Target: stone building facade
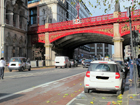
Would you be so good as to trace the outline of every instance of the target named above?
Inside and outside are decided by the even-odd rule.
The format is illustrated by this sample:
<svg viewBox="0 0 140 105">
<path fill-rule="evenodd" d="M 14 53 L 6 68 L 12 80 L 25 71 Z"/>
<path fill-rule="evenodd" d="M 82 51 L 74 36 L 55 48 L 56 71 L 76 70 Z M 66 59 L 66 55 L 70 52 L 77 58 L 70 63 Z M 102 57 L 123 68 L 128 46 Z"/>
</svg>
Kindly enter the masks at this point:
<svg viewBox="0 0 140 105">
<path fill-rule="evenodd" d="M 76 5 L 73 5 L 71 4 L 72 0 L 28 0 L 29 17 L 29 21 L 30 25 L 29 26 L 29 30 L 39 25 L 43 25 L 47 24 L 61 22 L 76 19 L 77 14 Z M 48 56 L 46 55 L 45 54 L 45 50 L 48 48 L 43 46 L 45 46 L 45 44 L 44 42 L 40 42 L 32 43 L 32 40 L 39 35 L 30 34 L 29 32 L 28 36 L 28 40 L 30 40 L 28 44 L 28 56 L 30 56 L 30 59 L 33 60 L 45 60 L 45 56 Z M 79 14 L 80 18 L 85 18 L 90 16 L 89 13 L 90 13 L 89 11 L 83 2 L 80 3 L 80 7 Z M 56 54 L 56 52 L 52 50 L 51 53 L 52 62 L 53 61 L 58 52 Z M 76 0 L 73 1 L 76 3 Z"/>
<path fill-rule="evenodd" d="M 27 18 L 28 14 L 27 3 L 28 0 L 0 0 L 0 57 L 4 57 L 7 62 L 8 62 L 11 57 L 14 57 L 27 56 L 27 52 L 26 48 L 27 44 Z"/>
</svg>

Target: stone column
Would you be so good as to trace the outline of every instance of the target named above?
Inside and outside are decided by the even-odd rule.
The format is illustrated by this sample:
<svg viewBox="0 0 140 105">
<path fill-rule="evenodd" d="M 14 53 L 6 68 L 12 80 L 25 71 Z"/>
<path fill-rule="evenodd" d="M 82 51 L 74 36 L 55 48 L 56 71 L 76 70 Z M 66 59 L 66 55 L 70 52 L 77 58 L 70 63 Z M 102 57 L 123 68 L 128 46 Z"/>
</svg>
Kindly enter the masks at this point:
<svg viewBox="0 0 140 105">
<path fill-rule="evenodd" d="M 103 50 L 102 48 L 103 52 L 103 57 L 105 57 L 105 44 L 103 42 L 102 46 Z"/>
<path fill-rule="evenodd" d="M 113 25 L 114 31 L 114 35 L 113 39 L 114 45 L 114 60 L 117 60 L 122 61 L 123 59 L 123 51 L 122 46 L 123 48 L 123 43 L 121 43 L 125 40 L 120 36 L 119 29 L 119 23 L 114 23 Z"/>
<path fill-rule="evenodd" d="M 95 55 L 97 55 L 97 43 L 95 43 Z"/>
<path fill-rule="evenodd" d="M 120 36 L 119 23 L 114 23 L 113 25 L 114 35 L 113 39 L 114 45 L 114 60 L 117 60 L 122 61 L 123 59 L 123 43 L 124 39 Z M 116 18 L 120 17 L 119 16 L 119 11 L 120 13 L 119 7 L 120 9 L 119 4 L 116 4 L 115 7 L 115 12 L 113 13 L 113 17 Z"/>
<path fill-rule="evenodd" d="M 52 44 L 46 44 L 44 45 L 45 49 L 45 65 L 47 66 L 51 66 L 52 64 Z"/>
<path fill-rule="evenodd" d="M 9 24 L 13 26 L 13 12 L 9 12 Z"/>
<path fill-rule="evenodd" d="M 120 38 L 115 37 L 114 39 L 113 37 L 114 47 L 114 60 L 121 61 L 123 61 L 123 43 L 124 39 L 120 37 Z"/>
<path fill-rule="evenodd" d="M 0 24 L 1 24 L 0 29 L 0 57 L 4 57 L 4 26 L 5 28 L 4 19 L 4 0 L 0 0 L 0 17 L 1 15 Z"/>
</svg>

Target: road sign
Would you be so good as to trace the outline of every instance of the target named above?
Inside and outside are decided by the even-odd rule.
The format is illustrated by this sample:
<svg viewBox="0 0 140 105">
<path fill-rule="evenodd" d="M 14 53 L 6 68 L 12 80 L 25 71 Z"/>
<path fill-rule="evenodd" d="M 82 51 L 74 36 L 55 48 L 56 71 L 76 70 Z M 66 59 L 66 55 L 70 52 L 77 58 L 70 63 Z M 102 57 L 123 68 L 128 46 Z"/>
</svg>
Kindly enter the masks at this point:
<svg viewBox="0 0 140 105">
<path fill-rule="evenodd" d="M 83 57 L 83 54 L 80 55 Z"/>
<path fill-rule="evenodd" d="M 4 51 L 1 52 L 4 53 Z"/>
</svg>

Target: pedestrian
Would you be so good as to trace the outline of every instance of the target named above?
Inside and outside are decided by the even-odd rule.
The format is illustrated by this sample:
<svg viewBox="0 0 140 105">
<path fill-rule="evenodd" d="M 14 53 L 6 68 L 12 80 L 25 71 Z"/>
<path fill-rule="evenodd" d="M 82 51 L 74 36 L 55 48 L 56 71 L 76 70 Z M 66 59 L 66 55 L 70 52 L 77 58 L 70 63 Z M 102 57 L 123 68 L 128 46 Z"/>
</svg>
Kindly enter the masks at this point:
<svg viewBox="0 0 140 105">
<path fill-rule="evenodd" d="M 136 61 L 138 73 L 138 77 L 140 78 L 140 55 L 139 53 L 137 60 Z"/>
<path fill-rule="evenodd" d="M 0 61 L 0 78 L 3 79 L 4 79 L 4 70 L 6 65 L 6 61 L 5 63 L 3 56 Z"/>
<path fill-rule="evenodd" d="M 130 74 L 129 81 L 132 82 L 133 76 L 133 70 L 134 72 L 133 67 L 133 57 L 131 55 L 131 59 L 130 57 L 128 64 L 129 66 Z"/>
</svg>

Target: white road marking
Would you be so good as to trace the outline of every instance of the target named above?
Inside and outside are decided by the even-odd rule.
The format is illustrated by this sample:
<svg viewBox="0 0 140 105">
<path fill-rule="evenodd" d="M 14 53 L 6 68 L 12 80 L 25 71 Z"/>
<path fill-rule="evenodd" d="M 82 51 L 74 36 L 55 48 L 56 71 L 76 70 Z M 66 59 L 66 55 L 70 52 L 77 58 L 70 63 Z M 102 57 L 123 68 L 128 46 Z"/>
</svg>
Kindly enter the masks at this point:
<svg viewBox="0 0 140 105">
<path fill-rule="evenodd" d="M 22 91 L 17 92 L 12 94 L 1 97 L 0 96 L 0 100 L 13 96 L 24 92 L 29 92 L 37 88 L 42 87 L 48 86 L 49 84 L 58 82 L 58 81 L 67 79 L 73 77 L 71 76 L 75 76 L 83 74 L 85 72 L 83 72 L 81 73 L 67 77 L 54 81 L 49 82 L 44 84 L 39 85 L 32 88 L 26 89 Z"/>
<path fill-rule="evenodd" d="M 74 98 L 69 102 L 65 105 L 70 105 L 75 99 L 76 101 L 76 97 Z M 78 96 L 80 96 L 80 94 L 84 92 L 83 90 Z"/>
</svg>

